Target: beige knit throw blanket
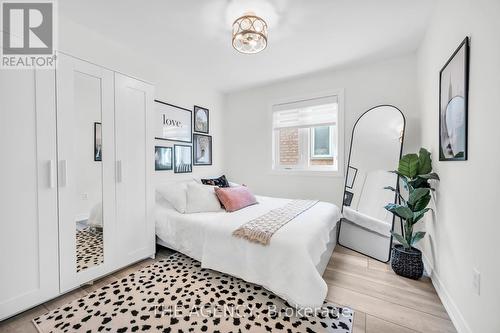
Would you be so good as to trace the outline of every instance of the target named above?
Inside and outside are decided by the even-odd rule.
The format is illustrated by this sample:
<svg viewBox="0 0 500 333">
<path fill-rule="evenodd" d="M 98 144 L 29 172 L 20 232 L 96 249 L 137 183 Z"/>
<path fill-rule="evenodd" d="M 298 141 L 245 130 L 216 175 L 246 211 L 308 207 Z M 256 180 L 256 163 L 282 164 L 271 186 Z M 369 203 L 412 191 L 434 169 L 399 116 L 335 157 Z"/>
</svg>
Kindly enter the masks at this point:
<svg viewBox="0 0 500 333">
<path fill-rule="evenodd" d="M 315 200 L 293 200 L 282 207 L 274 209 L 244 224 L 233 232 L 233 236 L 246 239 L 246 240 L 264 245 L 268 245 L 274 233 L 294 218 L 315 205 L 319 201 Z"/>
</svg>

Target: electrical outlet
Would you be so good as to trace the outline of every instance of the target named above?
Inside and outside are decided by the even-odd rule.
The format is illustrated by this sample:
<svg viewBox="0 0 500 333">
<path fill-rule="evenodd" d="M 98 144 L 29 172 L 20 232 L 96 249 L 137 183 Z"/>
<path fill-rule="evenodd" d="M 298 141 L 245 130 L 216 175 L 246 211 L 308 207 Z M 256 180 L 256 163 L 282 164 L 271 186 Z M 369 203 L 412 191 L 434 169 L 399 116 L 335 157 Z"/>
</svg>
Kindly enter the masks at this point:
<svg viewBox="0 0 500 333">
<path fill-rule="evenodd" d="M 473 288 L 475 293 L 479 296 L 480 294 L 480 272 L 475 268 L 473 268 Z"/>
<path fill-rule="evenodd" d="M 88 193 L 81 193 L 81 199 L 84 200 L 88 200 Z"/>
</svg>

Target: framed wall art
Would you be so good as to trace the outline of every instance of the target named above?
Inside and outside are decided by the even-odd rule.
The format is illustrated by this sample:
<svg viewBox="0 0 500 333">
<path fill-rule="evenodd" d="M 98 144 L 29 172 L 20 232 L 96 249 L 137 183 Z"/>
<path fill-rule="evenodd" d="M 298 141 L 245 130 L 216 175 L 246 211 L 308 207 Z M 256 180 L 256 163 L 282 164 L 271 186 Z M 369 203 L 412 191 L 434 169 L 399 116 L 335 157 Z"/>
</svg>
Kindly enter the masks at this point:
<svg viewBox="0 0 500 333">
<path fill-rule="evenodd" d="M 193 134 L 194 158 L 193 164 L 198 166 L 203 165 L 212 165 L 212 137 L 207 135 L 199 134 Z"/>
<path fill-rule="evenodd" d="M 155 146 L 155 170 L 157 171 L 172 170 L 173 168 L 173 164 L 172 147 Z"/>
<path fill-rule="evenodd" d="M 467 160 L 468 106 L 469 57 L 469 38 L 466 37 L 449 59 L 440 71 L 439 88 L 439 161 L 446 161 Z"/>
<path fill-rule="evenodd" d="M 346 190 L 344 193 L 343 205 L 346 206 L 350 206 L 352 202 L 354 194 L 351 192 Z"/>
<path fill-rule="evenodd" d="M 194 130 L 196 132 L 208 134 L 209 132 L 209 110 L 205 108 L 198 106 L 194 105 Z"/>
<path fill-rule="evenodd" d="M 192 111 L 187 109 L 183 108 L 157 100 L 155 100 L 155 137 L 156 139 L 190 143 L 192 142 Z"/>
<path fill-rule="evenodd" d="M 187 145 L 174 145 L 174 173 L 188 173 L 192 172 L 192 147 Z"/>
<path fill-rule="evenodd" d="M 351 166 L 348 167 L 348 168 L 346 180 L 346 184 L 345 186 L 352 189 L 354 185 L 354 184 L 358 169 Z"/>
<path fill-rule="evenodd" d="M 94 122 L 94 161 L 102 161 L 102 124 L 99 122 Z"/>
</svg>

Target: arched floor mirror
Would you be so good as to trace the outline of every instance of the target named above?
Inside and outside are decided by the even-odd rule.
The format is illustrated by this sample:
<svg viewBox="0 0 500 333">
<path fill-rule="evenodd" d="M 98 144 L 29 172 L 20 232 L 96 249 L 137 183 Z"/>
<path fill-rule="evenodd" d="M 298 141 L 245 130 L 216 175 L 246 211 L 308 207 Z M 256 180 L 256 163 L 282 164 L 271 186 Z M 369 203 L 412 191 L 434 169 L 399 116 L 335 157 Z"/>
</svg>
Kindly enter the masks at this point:
<svg viewBox="0 0 500 333">
<path fill-rule="evenodd" d="M 353 128 L 345 183 L 343 204 L 342 209 L 343 217 L 340 223 L 338 244 L 383 262 L 388 262 L 390 258 L 392 239 L 391 231 L 394 227 L 394 215 L 383 208 L 387 203 L 396 202 L 396 197 L 394 192 L 383 188 L 387 186 L 398 187 L 398 176 L 387 171 L 396 170 L 402 153 L 405 127 L 405 117 L 399 109 L 391 105 L 379 105 L 368 110 L 360 116 Z"/>
</svg>

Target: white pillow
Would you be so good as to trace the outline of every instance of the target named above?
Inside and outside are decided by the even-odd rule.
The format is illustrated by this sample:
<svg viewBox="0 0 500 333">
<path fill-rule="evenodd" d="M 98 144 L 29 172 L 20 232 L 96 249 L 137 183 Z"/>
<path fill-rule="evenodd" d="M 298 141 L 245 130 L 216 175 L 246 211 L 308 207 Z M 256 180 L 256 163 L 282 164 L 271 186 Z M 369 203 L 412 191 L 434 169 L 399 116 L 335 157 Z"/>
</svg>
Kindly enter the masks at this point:
<svg viewBox="0 0 500 333">
<path fill-rule="evenodd" d="M 180 213 L 186 213 L 187 201 L 186 191 L 188 182 L 184 181 L 179 182 L 171 182 L 157 187 L 156 189 L 157 193 L 163 197 L 167 201 Z"/>
<path fill-rule="evenodd" d="M 214 190 L 215 186 L 201 185 L 194 182 L 187 184 L 187 206 L 186 211 L 187 213 L 210 212 L 218 212 L 222 210 L 221 205 L 216 195 Z"/>
</svg>

